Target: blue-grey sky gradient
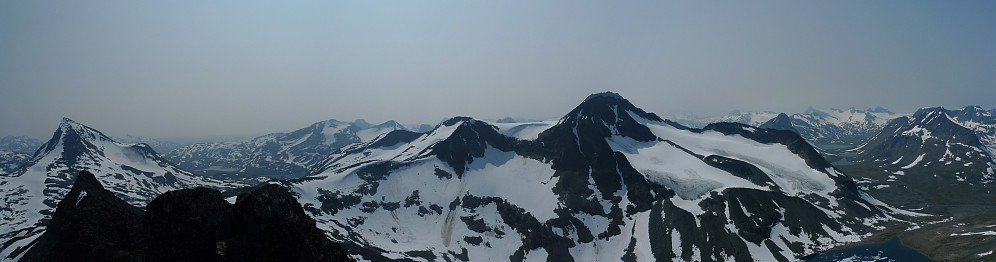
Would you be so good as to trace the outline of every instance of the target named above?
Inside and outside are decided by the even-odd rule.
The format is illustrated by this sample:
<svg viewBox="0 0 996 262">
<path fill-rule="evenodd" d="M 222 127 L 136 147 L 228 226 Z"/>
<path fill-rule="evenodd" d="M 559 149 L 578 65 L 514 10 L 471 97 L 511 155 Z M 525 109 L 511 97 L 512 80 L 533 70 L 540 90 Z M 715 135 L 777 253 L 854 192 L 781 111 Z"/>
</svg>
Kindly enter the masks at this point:
<svg viewBox="0 0 996 262">
<path fill-rule="evenodd" d="M 807 107 L 867 108 L 881 105 L 899 112 L 927 106 L 961 107 L 967 105 L 996 106 L 996 1 L 621 1 L 303 1 L 292 3 L 275 1 L 0 1 L 0 135 L 50 136 L 63 115 L 115 135 L 131 134 L 156 137 L 239 136 L 291 130 L 325 119 L 382 121 L 394 119 L 404 123 L 431 123 L 460 114 L 489 120 L 506 116 L 555 120 L 591 93 L 612 89 L 649 111 L 719 115 L 731 110 L 801 112 Z"/>
</svg>

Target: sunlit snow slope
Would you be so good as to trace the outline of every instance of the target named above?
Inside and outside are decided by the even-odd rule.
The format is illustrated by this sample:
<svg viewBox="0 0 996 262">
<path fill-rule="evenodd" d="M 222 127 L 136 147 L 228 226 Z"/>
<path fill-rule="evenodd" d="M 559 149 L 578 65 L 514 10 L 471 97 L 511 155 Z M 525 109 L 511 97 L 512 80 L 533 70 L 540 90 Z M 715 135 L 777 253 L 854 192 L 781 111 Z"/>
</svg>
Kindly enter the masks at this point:
<svg viewBox="0 0 996 262">
<path fill-rule="evenodd" d="M 480 260 L 697 261 L 789 261 L 848 241 L 854 241 L 904 212 L 886 207 L 857 189 L 853 181 L 824 160 L 804 139 L 789 131 L 762 129 L 735 123 L 712 124 L 702 129 L 687 128 L 641 110 L 617 94 L 605 93 L 592 95 L 556 123 L 527 126 L 494 125 L 470 118 L 452 118 L 426 133 L 394 131 L 367 143 L 353 145 L 333 154 L 292 185 L 304 207 L 333 238 L 357 244 L 353 254 L 360 259 Z"/>
</svg>

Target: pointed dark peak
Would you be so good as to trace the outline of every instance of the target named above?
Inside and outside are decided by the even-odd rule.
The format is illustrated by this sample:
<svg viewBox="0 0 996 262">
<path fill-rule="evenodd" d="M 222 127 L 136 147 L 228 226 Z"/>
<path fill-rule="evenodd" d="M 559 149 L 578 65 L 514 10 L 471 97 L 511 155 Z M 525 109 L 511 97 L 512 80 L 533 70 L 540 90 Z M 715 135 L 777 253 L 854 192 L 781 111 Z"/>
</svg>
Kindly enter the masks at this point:
<svg viewBox="0 0 996 262">
<path fill-rule="evenodd" d="M 65 116 L 62 120 L 58 131 L 61 131 L 64 136 L 71 133 L 74 133 L 80 138 L 92 141 L 114 141 L 114 140 L 95 129 L 75 121 L 66 117 Z"/>
<path fill-rule="evenodd" d="M 63 118 L 58 129 L 54 133 L 51 139 L 36 151 L 30 162 L 39 160 L 57 147 L 61 142 L 63 149 L 62 158 L 69 165 L 75 164 L 78 158 L 88 153 L 97 154 L 102 155 L 101 149 L 96 144 L 103 141 L 114 142 L 111 138 L 96 130 L 79 123 L 68 118 Z"/>
<path fill-rule="evenodd" d="M 395 130 L 408 130 L 404 126 L 397 122 L 393 120 L 389 120 L 385 122 L 371 127 L 380 129 L 387 128 L 392 128 Z"/>
<path fill-rule="evenodd" d="M 784 113 L 780 113 L 779 115 L 772 119 L 766 122 L 758 127 L 763 128 L 771 129 L 793 131 L 791 132 L 800 133 L 791 123 L 791 119 L 788 115 Z"/>
<path fill-rule="evenodd" d="M 641 122 L 648 121 L 664 122 L 665 121 L 655 114 L 647 112 L 635 106 L 630 102 L 616 93 L 606 92 L 589 96 L 579 105 L 561 119 L 557 125 L 563 128 L 554 127 L 543 132 L 542 136 L 549 133 L 561 136 L 567 135 L 571 137 L 584 136 L 593 136 L 600 139 L 615 135 L 626 136 L 642 142 L 655 140 L 656 136 Z M 633 118 L 635 116 L 642 119 Z"/>
<path fill-rule="evenodd" d="M 462 175 L 466 170 L 466 166 L 474 161 L 474 159 L 484 157 L 485 151 L 489 146 L 505 152 L 512 151 L 515 143 L 515 139 L 499 133 L 497 127 L 482 121 L 467 117 L 455 117 L 445 121 L 432 132 L 435 132 L 444 127 L 456 127 L 448 137 L 432 146 L 431 151 L 441 160 L 448 163 L 456 172 L 458 176 Z"/>
<path fill-rule="evenodd" d="M 654 114 L 645 112 L 645 111 L 635 106 L 629 101 L 617 93 L 609 92 L 604 92 L 590 95 L 578 106 L 570 113 L 587 113 L 591 114 L 604 113 L 607 111 L 612 112 L 614 116 L 616 113 L 621 114 L 627 111 L 635 113 L 649 120 L 658 121 L 662 121 L 664 120 Z M 567 117 L 574 115 L 575 114 L 568 114 Z"/>
<path fill-rule="evenodd" d="M 85 171 L 80 171 L 75 182 L 74 183 L 72 188 L 78 188 L 82 190 L 90 190 L 94 191 L 98 190 L 102 190 L 104 189 L 100 182 L 97 179 L 94 174 L 84 170 Z"/>
<path fill-rule="evenodd" d="M 115 261 L 132 260 L 136 257 L 141 257 L 145 237 L 141 229 L 142 210 L 117 197 L 110 191 L 105 189 L 93 174 L 87 171 L 80 171 L 69 193 L 59 202 L 45 233 L 38 238 L 37 243 L 27 251 L 22 261 Z"/>
</svg>

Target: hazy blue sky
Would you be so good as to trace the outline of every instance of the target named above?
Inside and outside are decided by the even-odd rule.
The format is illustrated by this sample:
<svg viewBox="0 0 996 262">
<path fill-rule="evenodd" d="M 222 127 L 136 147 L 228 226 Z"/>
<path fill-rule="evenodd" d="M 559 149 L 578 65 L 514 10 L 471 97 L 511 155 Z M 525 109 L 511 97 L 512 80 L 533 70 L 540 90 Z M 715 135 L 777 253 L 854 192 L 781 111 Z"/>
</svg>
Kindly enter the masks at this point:
<svg viewBox="0 0 996 262">
<path fill-rule="evenodd" d="M 133 134 L 158 137 L 248 135 L 291 130 L 325 119 L 437 123 L 444 118 L 460 115 L 489 119 L 511 116 L 541 119 L 559 118 L 591 93 L 607 90 L 617 91 L 639 106 L 656 113 L 684 112 L 715 116 L 734 109 L 799 112 L 808 107 L 885 107 L 904 112 L 926 106 L 959 107 L 972 104 L 996 108 L 996 2 L 990 1 L 597 1 L 323 1 L 291 3 L 269 1 L 0 1 L 0 135 L 25 135 L 48 138 L 64 115 L 113 135 Z"/>
</svg>

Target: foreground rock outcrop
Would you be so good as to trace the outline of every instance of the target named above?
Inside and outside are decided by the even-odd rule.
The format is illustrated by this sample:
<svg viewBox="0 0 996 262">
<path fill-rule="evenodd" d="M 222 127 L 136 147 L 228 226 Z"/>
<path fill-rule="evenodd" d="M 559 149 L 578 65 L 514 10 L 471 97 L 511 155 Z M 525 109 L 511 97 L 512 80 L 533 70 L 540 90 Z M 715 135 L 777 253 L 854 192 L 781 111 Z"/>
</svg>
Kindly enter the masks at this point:
<svg viewBox="0 0 996 262">
<path fill-rule="evenodd" d="M 265 184 L 239 196 L 235 204 L 228 203 L 217 190 L 205 188 L 186 189 L 171 191 L 159 196 L 147 205 L 145 212 L 116 197 L 109 191 L 103 188 L 94 175 L 82 170 L 69 194 L 60 202 L 47 230 L 23 256 L 23 261 L 351 261 L 341 246 L 327 238 L 315 225 L 315 221 L 306 215 L 294 197 L 282 186 Z"/>
<path fill-rule="evenodd" d="M 146 236 L 142 229 L 142 210 L 129 204 L 104 188 L 92 173 L 81 170 L 68 195 L 59 203 L 47 230 L 27 252 L 21 261 L 141 261 L 147 245 Z"/>
</svg>

